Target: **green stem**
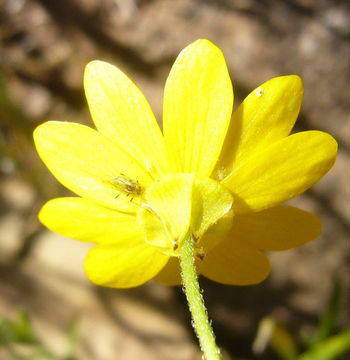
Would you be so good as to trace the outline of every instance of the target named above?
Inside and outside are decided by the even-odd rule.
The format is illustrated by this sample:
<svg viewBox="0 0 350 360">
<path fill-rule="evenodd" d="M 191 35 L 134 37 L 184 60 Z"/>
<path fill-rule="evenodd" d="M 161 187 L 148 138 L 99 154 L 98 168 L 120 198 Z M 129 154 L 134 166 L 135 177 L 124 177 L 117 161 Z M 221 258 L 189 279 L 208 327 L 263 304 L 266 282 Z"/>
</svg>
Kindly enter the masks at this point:
<svg viewBox="0 0 350 360">
<path fill-rule="evenodd" d="M 221 356 L 220 351 L 215 342 L 215 337 L 209 321 L 206 309 L 204 304 L 202 295 L 199 287 L 194 258 L 191 232 L 188 232 L 181 245 L 180 254 L 180 261 L 182 272 L 182 280 L 193 321 L 193 325 L 196 333 L 199 339 L 200 344 L 206 360 L 220 360 Z"/>
</svg>

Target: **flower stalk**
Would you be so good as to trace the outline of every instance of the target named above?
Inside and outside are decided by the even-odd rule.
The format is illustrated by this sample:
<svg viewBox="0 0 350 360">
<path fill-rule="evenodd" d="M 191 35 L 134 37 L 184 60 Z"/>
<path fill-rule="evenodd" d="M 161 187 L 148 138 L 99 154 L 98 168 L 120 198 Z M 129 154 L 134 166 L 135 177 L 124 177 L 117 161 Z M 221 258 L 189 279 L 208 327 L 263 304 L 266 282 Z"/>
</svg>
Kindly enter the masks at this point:
<svg viewBox="0 0 350 360">
<path fill-rule="evenodd" d="M 190 231 L 188 231 L 181 246 L 180 253 L 180 265 L 181 265 L 183 285 L 192 317 L 192 322 L 206 360 L 220 360 L 221 358 L 220 350 L 216 344 L 215 340 L 215 336 L 212 329 L 204 303 L 200 288 L 199 287 L 193 251 L 192 236 Z"/>
</svg>

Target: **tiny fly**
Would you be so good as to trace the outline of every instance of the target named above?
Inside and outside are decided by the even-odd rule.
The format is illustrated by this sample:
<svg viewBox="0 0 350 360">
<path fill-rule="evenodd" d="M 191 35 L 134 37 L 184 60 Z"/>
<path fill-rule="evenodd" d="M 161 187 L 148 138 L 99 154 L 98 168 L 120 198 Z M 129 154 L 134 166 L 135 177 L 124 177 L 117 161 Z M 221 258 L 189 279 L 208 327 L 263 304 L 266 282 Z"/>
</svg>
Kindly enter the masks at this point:
<svg viewBox="0 0 350 360">
<path fill-rule="evenodd" d="M 141 186 L 136 179 L 136 181 L 135 181 L 129 178 L 123 174 L 120 174 L 120 175 L 111 180 L 111 183 L 120 190 L 126 193 L 128 195 L 126 196 L 133 195 L 140 196 L 143 190 Z M 116 197 L 119 197 L 120 193 L 119 195 Z"/>
</svg>

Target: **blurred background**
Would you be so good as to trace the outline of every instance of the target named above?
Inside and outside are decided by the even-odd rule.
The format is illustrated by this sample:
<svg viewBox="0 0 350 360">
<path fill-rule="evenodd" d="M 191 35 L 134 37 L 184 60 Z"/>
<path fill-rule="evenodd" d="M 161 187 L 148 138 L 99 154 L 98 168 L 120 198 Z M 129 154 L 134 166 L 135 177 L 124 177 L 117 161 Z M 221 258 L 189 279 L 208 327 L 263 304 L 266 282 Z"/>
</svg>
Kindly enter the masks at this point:
<svg viewBox="0 0 350 360">
<path fill-rule="evenodd" d="M 319 129 L 331 133 L 339 141 L 340 149 L 336 165 L 322 181 L 304 195 L 292 201 L 293 205 L 318 213 L 323 223 L 323 234 L 318 240 L 296 250 L 271 254 L 272 274 L 263 284 L 250 287 L 227 287 L 202 278 L 200 281 L 219 344 L 231 359 L 294 359 L 298 353 L 315 347 L 317 340 L 326 340 L 348 329 L 350 313 L 350 246 L 350 3 L 345 0 L 176 0 L 0 0 L 0 359 L 164 360 L 201 360 L 182 289 L 162 286 L 152 281 L 139 288 L 127 290 L 104 289 L 88 284 L 81 265 L 89 246 L 56 235 L 43 228 L 37 220 L 37 213 L 46 200 L 69 193 L 51 175 L 37 156 L 32 139 L 33 128 L 47 120 L 75 121 L 92 126 L 83 90 L 83 69 L 91 59 L 107 60 L 123 69 L 143 91 L 160 122 L 164 83 L 170 68 L 180 50 L 198 38 L 207 38 L 219 46 L 225 55 L 234 85 L 236 106 L 253 89 L 271 77 L 296 73 L 303 78 L 305 89 L 303 106 L 295 130 Z M 350 359 L 350 355 L 344 350 L 331 359 Z M 342 340 L 350 343 L 349 335 Z M 317 360 L 329 358 L 313 356 Z"/>
</svg>

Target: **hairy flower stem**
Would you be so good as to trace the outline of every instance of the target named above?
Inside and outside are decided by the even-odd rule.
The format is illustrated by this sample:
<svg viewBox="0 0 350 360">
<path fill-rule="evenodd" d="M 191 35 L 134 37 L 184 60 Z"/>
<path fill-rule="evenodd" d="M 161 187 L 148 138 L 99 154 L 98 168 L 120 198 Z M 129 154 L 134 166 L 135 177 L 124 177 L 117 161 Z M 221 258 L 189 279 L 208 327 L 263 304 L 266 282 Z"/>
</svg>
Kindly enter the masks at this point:
<svg viewBox="0 0 350 360">
<path fill-rule="evenodd" d="M 211 326 L 208 317 L 201 292 L 199 287 L 194 258 L 192 241 L 193 241 L 190 230 L 185 237 L 181 246 L 180 253 L 180 261 L 182 272 L 182 276 L 183 284 L 193 321 L 193 325 L 196 333 L 199 339 L 200 344 L 206 360 L 220 360 L 221 358 L 220 351 L 215 341 L 215 337 Z"/>
</svg>

